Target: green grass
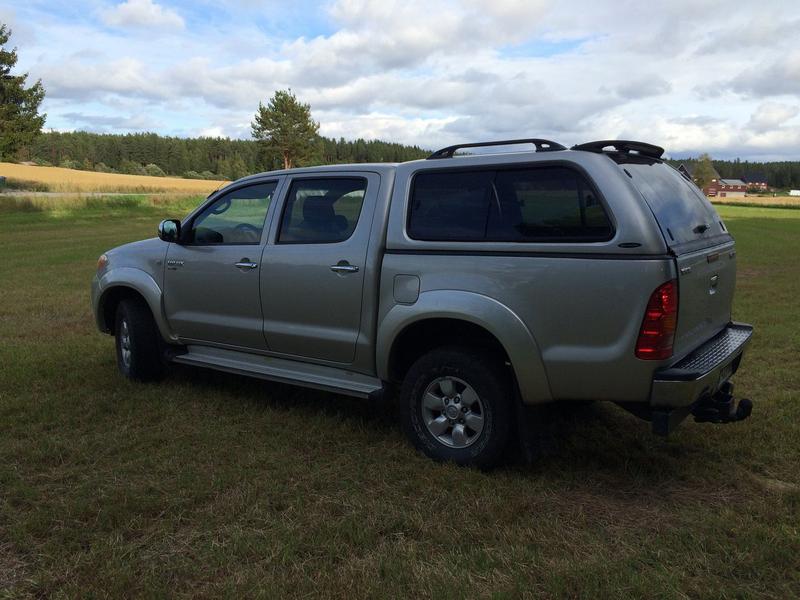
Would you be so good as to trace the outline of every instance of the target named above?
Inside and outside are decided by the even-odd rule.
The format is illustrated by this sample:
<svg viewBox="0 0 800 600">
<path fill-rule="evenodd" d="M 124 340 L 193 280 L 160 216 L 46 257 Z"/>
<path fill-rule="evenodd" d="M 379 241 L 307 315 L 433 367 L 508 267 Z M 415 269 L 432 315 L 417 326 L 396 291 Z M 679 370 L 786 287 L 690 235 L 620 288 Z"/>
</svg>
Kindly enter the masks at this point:
<svg viewBox="0 0 800 600">
<path fill-rule="evenodd" d="M 735 317 L 756 325 L 756 334 L 736 380 L 737 392 L 755 399 L 753 418 L 740 424 L 713 426 L 686 422 L 669 441 L 651 437 L 647 425 L 612 405 L 590 406 L 558 417 L 556 451 L 534 465 L 512 464 L 488 474 L 434 463 L 416 454 L 404 440 L 388 406 L 205 371 L 180 368 L 159 384 L 131 384 L 117 374 L 111 338 L 95 331 L 89 307 L 89 283 L 98 254 L 113 246 L 152 235 L 160 218 L 181 216 L 189 207 L 117 201 L 56 210 L 0 210 L 0 597 L 198 596 L 459 597 L 527 597 L 788 598 L 800 596 L 800 352 L 800 211 L 727 207 L 718 208 L 738 241 L 739 273 Z"/>
</svg>

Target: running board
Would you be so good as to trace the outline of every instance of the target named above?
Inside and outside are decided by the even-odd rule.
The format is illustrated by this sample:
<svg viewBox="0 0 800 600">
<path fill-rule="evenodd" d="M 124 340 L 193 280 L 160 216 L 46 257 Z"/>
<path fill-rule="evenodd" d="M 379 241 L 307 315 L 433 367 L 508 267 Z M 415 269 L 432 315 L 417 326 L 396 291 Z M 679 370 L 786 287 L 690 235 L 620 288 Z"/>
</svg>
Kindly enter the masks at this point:
<svg viewBox="0 0 800 600">
<path fill-rule="evenodd" d="M 278 358 L 198 345 L 187 345 L 185 353 L 172 357 L 172 362 L 202 367 L 284 383 L 328 391 L 363 398 L 374 397 L 382 392 L 383 386 L 381 379 L 353 372 L 325 366 Z"/>
</svg>

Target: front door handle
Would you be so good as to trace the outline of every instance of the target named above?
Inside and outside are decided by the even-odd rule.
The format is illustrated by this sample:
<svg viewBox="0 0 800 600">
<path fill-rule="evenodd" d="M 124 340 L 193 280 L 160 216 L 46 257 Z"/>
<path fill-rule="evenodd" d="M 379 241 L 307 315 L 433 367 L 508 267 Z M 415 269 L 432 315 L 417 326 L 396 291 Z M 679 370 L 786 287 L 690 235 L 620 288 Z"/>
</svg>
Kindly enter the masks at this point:
<svg viewBox="0 0 800 600">
<path fill-rule="evenodd" d="M 258 264 L 254 262 L 250 262 L 248 258 L 244 258 L 239 262 L 235 263 L 235 267 L 236 267 L 242 270 L 249 270 L 257 268 Z"/>
<path fill-rule="evenodd" d="M 359 271 L 359 266 L 351 265 L 343 261 L 335 265 L 330 265 L 330 270 L 337 273 L 353 273 Z"/>
</svg>

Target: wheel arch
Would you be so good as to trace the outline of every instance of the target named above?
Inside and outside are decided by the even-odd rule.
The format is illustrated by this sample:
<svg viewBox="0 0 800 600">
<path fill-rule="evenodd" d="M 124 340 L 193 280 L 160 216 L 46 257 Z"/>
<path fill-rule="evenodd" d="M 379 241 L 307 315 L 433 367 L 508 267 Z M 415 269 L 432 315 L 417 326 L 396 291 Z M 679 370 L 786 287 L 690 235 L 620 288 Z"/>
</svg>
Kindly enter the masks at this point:
<svg viewBox="0 0 800 600">
<path fill-rule="evenodd" d="M 379 324 L 376 357 L 378 377 L 386 381 L 396 381 L 417 357 L 438 346 L 453 345 L 453 339 L 436 339 L 444 333 L 457 331 L 457 338 L 468 344 L 472 343 L 502 353 L 502 358 L 510 364 L 524 403 L 546 402 L 552 399 L 546 374 L 537 343 L 524 322 L 511 309 L 497 301 L 484 295 L 458 290 L 433 290 L 421 294 L 413 305 L 397 304 L 388 311 Z M 420 351 L 414 350 L 415 343 Z"/>
<path fill-rule="evenodd" d="M 162 296 L 161 289 L 149 274 L 139 269 L 131 268 L 120 268 L 105 274 L 101 280 L 95 302 L 95 314 L 98 328 L 103 332 L 113 334 L 116 312 L 120 302 L 126 298 L 134 298 L 143 301 L 148 307 L 158 328 L 160 335 L 167 341 L 173 340 L 173 336 L 164 316 L 162 308 Z"/>
</svg>

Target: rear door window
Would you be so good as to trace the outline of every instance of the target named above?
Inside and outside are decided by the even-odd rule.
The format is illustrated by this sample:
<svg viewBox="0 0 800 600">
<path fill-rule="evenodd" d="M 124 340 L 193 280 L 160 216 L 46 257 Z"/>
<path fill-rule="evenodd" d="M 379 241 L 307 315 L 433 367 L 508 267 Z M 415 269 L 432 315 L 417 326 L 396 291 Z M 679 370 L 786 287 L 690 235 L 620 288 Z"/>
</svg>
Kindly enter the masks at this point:
<svg viewBox="0 0 800 600">
<path fill-rule="evenodd" d="M 287 197 L 277 243 L 335 243 L 347 240 L 352 234 L 357 224 L 366 192 L 367 182 L 364 178 L 338 178 L 300 179 L 293 182 Z"/>
<path fill-rule="evenodd" d="M 669 246 L 674 248 L 683 244 L 691 243 L 696 245 L 704 240 L 727 234 L 713 206 L 698 188 L 670 166 L 660 162 L 640 163 L 632 162 L 619 165 L 627 172 L 651 209 Z"/>
<path fill-rule="evenodd" d="M 516 169 L 470 171 L 458 170 L 419 173 L 414 180 L 408 224 L 409 235 L 415 239 L 437 241 L 590 242 L 610 239 L 613 235 L 613 227 L 594 189 L 580 173 L 567 167 L 547 166 Z"/>
</svg>

